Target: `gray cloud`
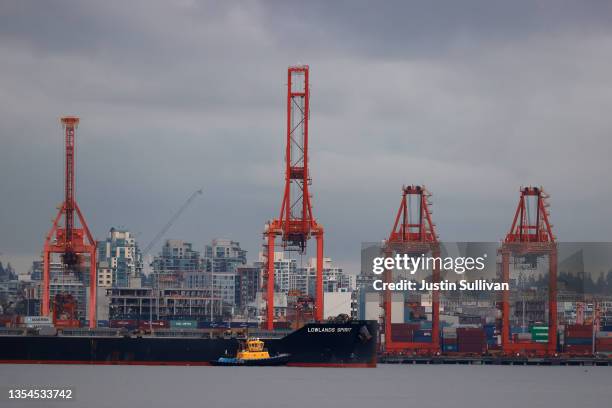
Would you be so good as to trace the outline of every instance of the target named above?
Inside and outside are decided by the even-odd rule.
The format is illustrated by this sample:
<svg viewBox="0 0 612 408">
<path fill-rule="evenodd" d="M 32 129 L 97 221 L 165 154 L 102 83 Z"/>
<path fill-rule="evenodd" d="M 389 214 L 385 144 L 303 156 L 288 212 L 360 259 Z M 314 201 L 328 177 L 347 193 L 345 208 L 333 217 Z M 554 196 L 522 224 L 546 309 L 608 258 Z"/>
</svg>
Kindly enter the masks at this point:
<svg viewBox="0 0 612 408">
<path fill-rule="evenodd" d="M 0 104 L 0 197 L 0 253 L 25 260 L 39 253 L 55 207 L 62 199 L 62 137 L 57 118 L 66 112 L 82 116 L 78 137 L 78 200 L 97 237 L 103 237 L 112 225 L 123 225 L 138 233 L 144 246 L 194 189 L 204 186 L 206 192 L 175 225 L 168 237 L 185 237 L 200 247 L 214 236 L 228 236 L 242 241 L 253 259 L 259 250 L 263 223 L 278 214 L 281 199 L 286 66 L 308 62 L 312 77 L 311 156 L 315 213 L 326 228 L 328 254 L 348 265 L 357 265 L 361 241 L 381 239 L 389 232 L 403 183 L 425 183 L 434 194 L 434 215 L 441 237 L 450 240 L 501 240 L 510 223 L 520 184 L 543 184 L 552 195 L 552 219 L 561 240 L 610 240 L 612 229 L 609 213 L 612 188 L 605 178 L 610 170 L 612 82 L 609 73 L 612 60 L 611 5 L 605 2 L 389 2 L 375 8 L 368 2 L 310 2 L 306 5 L 283 2 L 181 2 L 135 1 L 131 2 L 9 1 L 0 5 Z"/>
</svg>

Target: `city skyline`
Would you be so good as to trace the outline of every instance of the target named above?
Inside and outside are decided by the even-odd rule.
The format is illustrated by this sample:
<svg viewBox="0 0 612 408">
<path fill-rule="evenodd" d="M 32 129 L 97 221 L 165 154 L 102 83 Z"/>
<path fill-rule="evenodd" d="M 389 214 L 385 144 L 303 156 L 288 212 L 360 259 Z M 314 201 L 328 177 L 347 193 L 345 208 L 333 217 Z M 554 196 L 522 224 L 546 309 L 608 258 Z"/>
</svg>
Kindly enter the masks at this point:
<svg viewBox="0 0 612 408">
<path fill-rule="evenodd" d="M 204 187 L 204 195 L 193 203 L 165 238 L 180 238 L 198 245 L 220 236 L 239 241 L 252 257 L 259 252 L 264 223 L 278 215 L 282 196 L 286 66 L 301 63 L 311 67 L 311 162 L 314 215 L 326 228 L 326 254 L 348 270 L 357 270 L 361 242 L 380 240 L 388 235 L 404 184 L 425 184 L 433 194 L 433 217 L 443 241 L 497 241 L 508 232 L 520 185 L 543 185 L 549 193 L 554 231 L 560 241 L 608 241 L 612 235 L 612 220 L 609 216 L 612 186 L 599 180 L 608 172 L 612 128 L 607 119 L 612 93 L 608 69 L 612 60 L 611 6 L 592 2 L 571 2 L 559 9 L 554 2 L 515 2 L 501 6 L 482 1 L 445 5 L 434 14 L 410 3 L 373 11 L 365 3 L 290 5 L 267 2 L 194 4 L 187 2 L 170 9 L 163 2 L 73 5 L 22 1 L 3 4 L 0 15 L 0 47 L 6 60 L 0 89 L 8 103 L 0 114 L 0 193 L 3 199 L 0 228 L 0 258 L 24 274 L 40 252 L 56 206 L 62 199 L 63 147 L 59 116 L 70 113 L 82 117 L 77 136 L 77 198 L 97 240 L 103 239 L 111 225 L 125 225 L 144 246 L 194 190 Z"/>
</svg>

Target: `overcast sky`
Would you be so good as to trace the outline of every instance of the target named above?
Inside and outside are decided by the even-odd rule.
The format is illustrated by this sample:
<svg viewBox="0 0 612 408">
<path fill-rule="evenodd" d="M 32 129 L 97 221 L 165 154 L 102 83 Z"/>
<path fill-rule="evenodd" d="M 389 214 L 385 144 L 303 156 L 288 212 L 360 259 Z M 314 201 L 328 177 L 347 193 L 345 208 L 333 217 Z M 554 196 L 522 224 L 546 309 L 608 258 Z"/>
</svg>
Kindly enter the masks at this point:
<svg viewBox="0 0 612 408">
<path fill-rule="evenodd" d="M 311 65 L 311 172 L 315 216 L 326 228 L 326 253 L 351 270 L 359 263 L 360 242 L 380 240 L 388 234 L 399 202 L 402 184 L 425 184 L 433 194 L 433 216 L 442 240 L 497 241 L 509 229 L 521 185 L 543 185 L 551 195 L 551 219 L 561 241 L 612 241 L 612 185 L 610 178 L 612 143 L 612 3 L 608 1 L 515 1 L 379 2 L 308 2 L 86 1 L 46 1 L 2 0 L 0 8 L 0 261 L 13 260 L 23 273 L 40 251 L 63 192 L 63 135 L 57 118 L 68 113 L 82 117 L 77 137 L 77 199 L 97 239 L 102 239 L 112 225 L 128 227 L 144 247 L 194 190 L 203 187 L 205 191 L 182 216 L 165 238 L 190 239 L 199 250 L 215 236 L 239 240 L 255 260 L 265 221 L 278 215 L 283 185 L 286 67 L 295 64 Z"/>
</svg>

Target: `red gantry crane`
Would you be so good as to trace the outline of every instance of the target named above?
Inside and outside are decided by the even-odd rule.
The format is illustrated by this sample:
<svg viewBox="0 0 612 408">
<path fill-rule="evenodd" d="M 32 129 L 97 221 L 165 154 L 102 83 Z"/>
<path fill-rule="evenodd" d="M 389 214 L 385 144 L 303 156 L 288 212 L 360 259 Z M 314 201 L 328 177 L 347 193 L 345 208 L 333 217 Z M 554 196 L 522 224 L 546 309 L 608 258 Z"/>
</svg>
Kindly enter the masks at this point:
<svg viewBox="0 0 612 408">
<path fill-rule="evenodd" d="M 525 187 L 520 189 L 520 198 L 511 227 L 499 251 L 502 256 L 502 282 L 508 283 L 510 272 L 510 257 L 521 258 L 535 267 L 539 258 L 548 256 L 549 276 L 548 307 L 548 343 L 524 342 L 514 342 L 510 337 L 510 291 L 502 291 L 502 352 L 509 355 L 525 353 L 540 355 L 552 355 L 556 354 L 557 332 L 557 250 L 556 239 L 552 232 L 552 226 L 549 221 L 549 214 L 547 201 L 549 197 L 541 187 Z"/>
<path fill-rule="evenodd" d="M 440 247 L 429 207 L 430 205 L 428 199 L 431 195 L 424 186 L 413 185 L 402 187 L 402 198 L 389 239 L 385 241 L 382 249 L 385 257 L 392 257 L 396 254 L 415 256 L 431 253 L 433 257 L 440 257 Z M 432 339 L 431 343 L 407 341 L 394 341 L 392 333 L 392 292 L 387 287 L 383 295 L 385 352 L 412 352 L 416 353 L 431 352 L 436 353 L 440 350 L 439 339 L 439 294 L 437 290 L 432 292 Z M 438 262 L 434 262 L 431 281 L 440 282 L 440 266 Z M 392 271 L 387 269 L 384 273 L 384 282 L 392 282 Z"/>
<path fill-rule="evenodd" d="M 309 85 L 309 66 L 289 66 L 287 74 L 287 125 L 285 163 L 285 186 L 279 218 L 269 221 L 266 225 L 264 236 L 267 240 L 266 248 L 267 266 L 264 276 L 266 300 L 267 300 L 266 329 L 272 330 L 274 317 L 274 257 L 276 236 L 281 236 L 283 251 L 295 251 L 301 254 L 305 253 L 308 239 L 316 237 L 317 247 L 314 318 L 318 321 L 323 320 L 323 228 L 313 216 L 309 187 L 311 183 L 309 171 L 309 135 L 308 131 L 310 86 Z"/>
<path fill-rule="evenodd" d="M 92 236 L 75 198 L 75 143 L 76 131 L 80 118 L 71 116 L 60 118 L 65 134 L 65 198 L 53 222 L 52 227 L 45 239 L 43 258 L 43 284 L 42 315 L 48 316 L 50 312 L 50 264 L 52 254 L 60 254 L 64 272 L 69 271 L 79 274 L 85 262 L 84 254 L 89 256 L 89 269 L 90 273 L 89 284 L 90 293 L 88 315 L 90 328 L 96 327 L 96 285 L 97 281 L 96 266 L 96 243 Z M 75 214 L 78 218 L 81 228 L 77 227 L 75 223 Z M 63 216 L 63 225 L 60 225 L 60 220 Z"/>
</svg>

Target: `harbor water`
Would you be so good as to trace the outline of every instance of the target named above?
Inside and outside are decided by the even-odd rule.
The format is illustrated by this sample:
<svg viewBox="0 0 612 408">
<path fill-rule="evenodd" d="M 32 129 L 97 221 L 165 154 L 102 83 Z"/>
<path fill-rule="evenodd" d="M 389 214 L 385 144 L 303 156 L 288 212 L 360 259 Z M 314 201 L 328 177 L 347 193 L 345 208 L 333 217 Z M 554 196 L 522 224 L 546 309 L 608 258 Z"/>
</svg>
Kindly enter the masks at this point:
<svg viewBox="0 0 612 408">
<path fill-rule="evenodd" d="M 565 407 L 598 408 L 609 407 L 612 400 L 612 369 L 606 367 L 473 366 L 380 365 L 376 368 L 364 369 L 269 367 L 191 367 L 157 366 L 11 365 L 0 365 L 2 397 L 0 407 L 82 407 L 92 408 L 211 407 L 215 408 L 232 407 L 266 408 L 277 407 L 306 408 L 318 407 L 385 408 L 405 407 L 426 408 L 452 407 L 456 408 Z M 73 389 L 73 400 L 8 400 L 8 389 L 50 388 Z"/>
</svg>

